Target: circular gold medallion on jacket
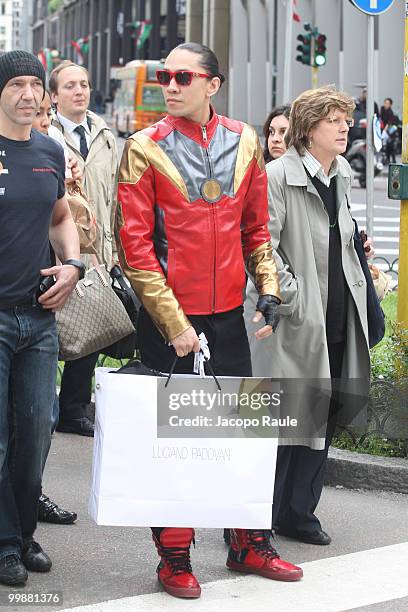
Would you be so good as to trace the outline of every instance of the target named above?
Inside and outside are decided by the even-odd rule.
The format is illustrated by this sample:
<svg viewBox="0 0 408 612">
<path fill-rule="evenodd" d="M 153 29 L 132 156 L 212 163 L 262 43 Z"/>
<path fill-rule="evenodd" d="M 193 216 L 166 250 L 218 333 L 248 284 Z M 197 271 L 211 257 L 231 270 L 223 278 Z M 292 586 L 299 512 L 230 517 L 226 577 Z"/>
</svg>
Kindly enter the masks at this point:
<svg viewBox="0 0 408 612">
<path fill-rule="evenodd" d="M 219 182 L 215 179 L 208 179 L 202 184 L 201 189 L 201 194 L 204 200 L 210 203 L 213 203 L 219 200 L 221 196 L 221 186 Z"/>
</svg>

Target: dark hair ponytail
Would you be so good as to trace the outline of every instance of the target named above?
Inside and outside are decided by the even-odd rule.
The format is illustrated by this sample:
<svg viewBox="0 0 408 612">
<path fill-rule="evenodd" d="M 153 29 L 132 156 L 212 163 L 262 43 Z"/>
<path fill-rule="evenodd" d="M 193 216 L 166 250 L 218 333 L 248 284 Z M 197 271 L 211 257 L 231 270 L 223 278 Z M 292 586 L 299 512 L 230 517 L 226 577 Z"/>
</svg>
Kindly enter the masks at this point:
<svg viewBox="0 0 408 612">
<path fill-rule="evenodd" d="M 172 50 L 187 50 L 200 56 L 200 65 L 210 76 L 210 78 L 216 77 L 220 78 L 221 86 L 225 79 L 224 75 L 220 72 L 218 59 L 213 51 L 208 47 L 199 43 L 191 42 L 187 42 L 179 45 Z"/>
</svg>

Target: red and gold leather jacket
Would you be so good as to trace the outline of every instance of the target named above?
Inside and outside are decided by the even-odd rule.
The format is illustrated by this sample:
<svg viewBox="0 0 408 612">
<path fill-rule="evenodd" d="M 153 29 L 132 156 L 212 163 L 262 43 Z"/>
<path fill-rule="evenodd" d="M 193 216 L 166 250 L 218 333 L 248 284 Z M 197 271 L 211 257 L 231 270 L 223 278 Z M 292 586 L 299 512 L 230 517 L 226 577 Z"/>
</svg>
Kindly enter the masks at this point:
<svg viewBox="0 0 408 612">
<path fill-rule="evenodd" d="M 119 169 L 117 240 L 121 265 L 144 306 L 165 338 L 171 340 L 189 327 L 188 315 L 219 313 L 231 310 L 242 304 L 246 280 L 245 267 L 254 278 L 259 293 L 279 296 L 279 285 L 268 229 L 267 182 L 261 148 L 255 131 L 246 124 L 218 115 L 212 109 L 212 115 L 205 127 L 186 119 L 168 115 L 156 124 L 131 136 L 126 143 Z"/>
</svg>

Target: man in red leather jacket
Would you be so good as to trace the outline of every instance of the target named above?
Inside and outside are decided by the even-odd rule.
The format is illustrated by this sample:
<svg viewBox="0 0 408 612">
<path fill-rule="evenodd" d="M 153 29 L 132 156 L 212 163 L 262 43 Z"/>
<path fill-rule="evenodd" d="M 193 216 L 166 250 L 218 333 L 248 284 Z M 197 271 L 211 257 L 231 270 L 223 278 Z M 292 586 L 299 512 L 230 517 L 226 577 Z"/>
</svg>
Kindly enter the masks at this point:
<svg viewBox="0 0 408 612">
<path fill-rule="evenodd" d="M 268 219 L 267 186 L 262 152 L 256 132 L 246 124 L 218 115 L 209 102 L 224 80 L 220 74 L 217 59 L 211 50 L 196 43 L 183 43 L 170 53 L 162 70 L 157 72 L 169 114 L 161 121 L 129 138 L 122 157 L 119 174 L 117 238 L 120 263 L 143 304 L 139 319 L 138 338 L 143 363 L 149 367 L 168 372 L 176 353 L 179 359 L 174 372 L 193 373 L 194 354 L 200 350 L 198 333 L 205 332 L 211 353 L 211 363 L 215 374 L 229 376 L 251 376 L 250 352 L 242 314 L 242 306 L 246 280 L 245 269 L 253 277 L 260 296 L 255 317 L 258 322 L 263 315 L 266 325 L 256 333 L 259 339 L 271 334 L 278 324 L 279 286 L 267 225 Z M 270 531 L 231 529 L 231 542 L 227 563 L 231 570 L 258 574 L 276 580 L 295 581 L 303 576 L 300 568 L 280 559 L 270 542 Z M 157 575 L 167 593 L 179 597 L 200 597 L 201 588 L 191 570 L 189 550 L 195 531 L 190 528 L 153 528 L 153 537 L 161 559 Z"/>
</svg>

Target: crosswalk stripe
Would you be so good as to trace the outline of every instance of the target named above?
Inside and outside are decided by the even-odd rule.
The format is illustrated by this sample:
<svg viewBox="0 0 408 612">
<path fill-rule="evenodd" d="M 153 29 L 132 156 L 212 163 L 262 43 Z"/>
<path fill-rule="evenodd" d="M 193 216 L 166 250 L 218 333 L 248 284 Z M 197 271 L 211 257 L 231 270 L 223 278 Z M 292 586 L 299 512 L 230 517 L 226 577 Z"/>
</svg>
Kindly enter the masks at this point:
<svg viewBox="0 0 408 612">
<path fill-rule="evenodd" d="M 400 206 L 396 206 L 385 204 L 387 205 L 383 205 L 375 204 L 374 206 L 374 210 L 380 209 L 400 211 Z M 366 208 L 366 204 L 360 203 L 352 203 L 351 205 L 351 209 L 354 210 L 365 210 Z"/>
<path fill-rule="evenodd" d="M 382 242 L 393 243 L 398 243 L 399 241 L 399 236 L 377 236 L 374 231 L 374 233 L 375 247 L 378 243 Z"/>
<path fill-rule="evenodd" d="M 381 255 L 398 256 L 399 254 L 399 249 L 388 249 L 376 248 L 375 246 L 375 254 L 377 255 Z"/>
<path fill-rule="evenodd" d="M 397 226 L 388 226 L 374 225 L 374 232 L 394 232 L 398 234 L 399 234 L 400 229 L 399 225 Z"/>
<path fill-rule="evenodd" d="M 69 612 L 120 612 L 173 610 L 187 612 L 217 612 L 221 610 L 243 612 L 249 609 L 268 612 L 275 610 L 286 612 L 339 612 L 350 609 L 398 599 L 408 596 L 408 583 L 405 569 L 408 565 L 408 542 L 399 544 L 303 563 L 304 577 L 302 581 L 297 583 L 287 583 L 274 581 L 254 576 L 246 576 L 202 584 L 202 598 L 191 602 L 173 598 L 162 592 L 108 601 L 101 603 L 71 608 Z"/>
<path fill-rule="evenodd" d="M 374 218 L 374 222 L 381 222 L 388 223 L 386 222 L 393 223 L 397 223 L 399 218 L 395 217 L 383 217 L 375 216 Z M 366 216 L 355 216 L 356 221 L 360 222 L 361 221 L 365 222 L 366 220 Z"/>
</svg>

